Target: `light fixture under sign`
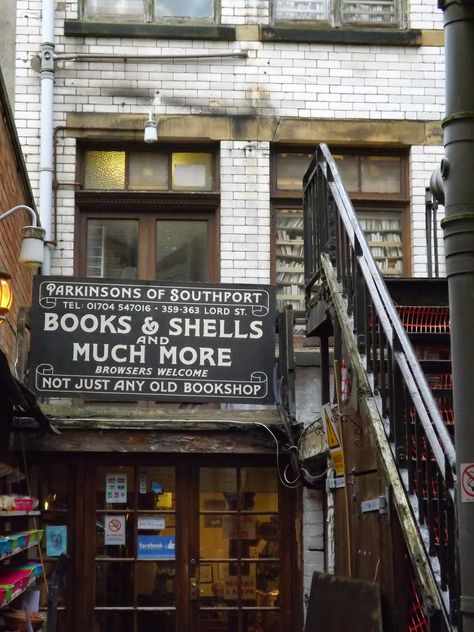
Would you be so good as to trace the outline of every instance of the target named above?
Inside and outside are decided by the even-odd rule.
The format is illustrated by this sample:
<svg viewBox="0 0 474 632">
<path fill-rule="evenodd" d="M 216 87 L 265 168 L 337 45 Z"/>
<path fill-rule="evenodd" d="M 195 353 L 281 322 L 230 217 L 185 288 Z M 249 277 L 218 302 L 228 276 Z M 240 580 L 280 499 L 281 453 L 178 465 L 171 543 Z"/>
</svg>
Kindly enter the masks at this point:
<svg viewBox="0 0 474 632">
<path fill-rule="evenodd" d="M 153 114 L 150 110 L 149 119 L 145 122 L 144 135 L 144 143 L 153 143 L 157 142 L 158 138 L 157 133 L 157 121 L 153 118 Z"/>
</svg>

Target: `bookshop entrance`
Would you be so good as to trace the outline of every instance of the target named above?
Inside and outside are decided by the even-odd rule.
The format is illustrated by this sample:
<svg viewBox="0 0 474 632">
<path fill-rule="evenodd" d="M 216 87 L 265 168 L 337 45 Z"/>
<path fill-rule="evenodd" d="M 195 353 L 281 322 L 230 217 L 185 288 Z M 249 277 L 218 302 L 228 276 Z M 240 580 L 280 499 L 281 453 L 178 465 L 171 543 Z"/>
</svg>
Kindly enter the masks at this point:
<svg viewBox="0 0 474 632">
<path fill-rule="evenodd" d="M 105 632 L 275 632 L 298 628 L 295 624 L 302 601 L 297 563 L 298 521 L 298 491 L 281 485 L 274 458 L 184 456 L 176 457 L 145 454 L 109 455 L 75 454 L 67 466 L 74 471 L 75 482 L 69 492 L 72 511 L 61 513 L 50 501 L 45 508 L 45 498 L 52 499 L 54 491 L 49 484 L 63 485 L 51 473 L 52 465 L 31 464 L 36 480 L 42 481 L 39 491 L 45 525 L 67 521 L 71 566 L 63 602 L 62 620 L 67 630 Z"/>
</svg>

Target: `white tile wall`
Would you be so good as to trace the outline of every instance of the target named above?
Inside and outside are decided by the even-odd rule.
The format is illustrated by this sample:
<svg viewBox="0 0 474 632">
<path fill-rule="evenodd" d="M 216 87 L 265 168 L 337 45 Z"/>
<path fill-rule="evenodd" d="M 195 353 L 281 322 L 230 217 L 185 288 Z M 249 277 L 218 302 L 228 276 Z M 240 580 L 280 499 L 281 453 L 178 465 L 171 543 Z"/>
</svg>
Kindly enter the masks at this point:
<svg viewBox="0 0 474 632">
<path fill-rule="evenodd" d="M 425 215 L 425 189 L 429 184 L 430 178 L 434 170 L 438 168 L 444 155 L 443 148 L 435 146 L 412 146 L 410 160 L 411 184 L 410 195 L 412 202 L 412 215 L 411 219 L 412 237 L 413 275 L 420 277 L 427 276 L 427 261 Z M 440 223 L 444 216 L 444 208 L 440 206 L 437 212 L 438 246 L 440 269 L 440 276 L 445 276 L 444 248 L 443 235 Z"/>
<path fill-rule="evenodd" d="M 314 490 L 303 488 L 303 543 L 304 559 L 303 582 L 303 594 L 309 596 L 310 592 L 312 576 L 314 571 L 323 572 L 326 570 L 325 565 L 324 542 L 324 531 L 325 519 L 323 507 L 323 492 L 320 490 Z"/>
</svg>

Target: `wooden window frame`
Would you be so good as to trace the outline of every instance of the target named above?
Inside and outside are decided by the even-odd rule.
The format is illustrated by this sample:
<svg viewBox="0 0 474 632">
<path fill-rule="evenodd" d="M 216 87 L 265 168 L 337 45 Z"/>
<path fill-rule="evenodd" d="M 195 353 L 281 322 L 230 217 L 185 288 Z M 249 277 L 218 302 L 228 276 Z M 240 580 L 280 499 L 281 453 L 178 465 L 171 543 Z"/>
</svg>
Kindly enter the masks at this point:
<svg viewBox="0 0 474 632">
<path fill-rule="evenodd" d="M 400 193 L 384 194 L 349 192 L 350 197 L 356 212 L 397 211 L 401 213 L 402 219 L 403 251 L 403 267 L 402 276 L 410 276 L 412 271 L 411 222 L 409 190 L 409 157 L 407 149 L 389 149 L 374 147 L 360 147 L 330 146 L 331 151 L 335 154 L 362 156 L 400 156 Z M 314 153 L 314 146 L 299 146 L 277 145 L 272 148 L 270 166 L 271 200 L 271 282 L 276 284 L 276 219 L 278 210 L 286 207 L 291 208 L 302 208 L 303 204 L 302 191 L 284 190 L 277 188 L 277 153 Z"/>
<path fill-rule="evenodd" d="M 323 26 L 331 28 L 357 28 L 371 30 L 369 29 L 400 30 L 404 28 L 404 14 L 405 4 L 404 0 L 394 0 L 395 10 L 395 18 L 393 22 L 345 20 L 343 18 L 343 4 L 349 0 L 329 0 L 329 5 L 326 18 L 319 19 L 289 18 L 276 18 L 277 3 L 284 0 L 272 0 L 272 10 L 273 22 L 277 24 L 287 24 L 313 26 L 317 28 Z"/>
<path fill-rule="evenodd" d="M 213 0 L 214 14 L 212 17 L 173 16 L 169 18 L 163 17 L 156 17 L 154 14 L 154 0 L 145 0 L 143 15 L 141 20 L 135 20 L 125 19 L 122 23 L 132 23 L 145 24 L 149 23 L 156 24 L 173 24 L 177 25 L 190 22 L 194 24 L 215 24 L 219 23 L 221 14 L 220 9 L 220 0 Z M 87 20 L 86 15 L 87 10 L 86 7 L 88 0 L 80 0 L 79 5 L 80 20 Z M 94 21 L 107 21 L 110 16 L 100 17 L 95 16 L 91 19 Z"/>
<path fill-rule="evenodd" d="M 140 145 L 125 143 L 121 145 L 113 144 L 103 144 L 85 145 L 81 147 L 77 164 L 77 181 L 84 183 L 85 151 L 126 151 L 125 190 L 111 190 L 101 189 L 76 191 L 76 208 L 74 266 L 74 274 L 78 276 L 86 276 L 86 236 L 87 220 L 92 218 L 103 219 L 137 219 L 139 223 L 139 239 L 140 249 L 138 263 L 138 278 L 144 280 L 153 280 L 155 260 L 155 232 L 153 224 L 158 219 L 205 220 L 209 223 L 208 240 L 208 252 L 209 282 L 219 282 L 220 236 L 219 210 L 220 201 L 219 188 L 219 169 L 217 148 L 213 145 L 192 146 L 187 145 L 179 146 L 161 145 L 154 149 L 144 148 Z M 142 150 L 149 153 L 167 152 L 169 169 L 168 182 L 171 187 L 171 162 L 173 153 L 211 153 L 213 157 L 212 178 L 213 190 L 209 192 L 196 191 L 148 190 L 128 190 L 128 170 L 129 154 Z M 153 234 L 152 245 L 148 237 Z"/>
<path fill-rule="evenodd" d="M 155 144 L 148 146 L 131 142 L 122 143 L 106 143 L 82 144 L 78 146 L 78 159 L 76 165 L 76 182 L 81 182 L 81 190 L 84 191 L 85 171 L 85 154 L 89 151 L 120 151 L 125 152 L 125 183 L 123 189 L 113 189 L 114 192 L 138 193 L 139 189 L 128 189 L 129 177 L 129 157 L 131 153 L 148 153 L 152 154 L 163 153 L 168 155 L 168 177 L 169 185 L 168 189 L 145 190 L 156 195 L 167 193 L 172 193 L 176 195 L 180 195 L 187 192 L 171 189 L 172 167 L 172 153 L 208 153 L 212 155 L 212 179 L 213 185 L 210 191 L 197 190 L 193 195 L 219 193 L 220 189 L 220 159 L 219 147 L 215 144 L 207 144 L 193 145 L 185 144 L 181 145 L 161 144 Z M 107 189 L 87 189 L 106 193 Z"/>
</svg>

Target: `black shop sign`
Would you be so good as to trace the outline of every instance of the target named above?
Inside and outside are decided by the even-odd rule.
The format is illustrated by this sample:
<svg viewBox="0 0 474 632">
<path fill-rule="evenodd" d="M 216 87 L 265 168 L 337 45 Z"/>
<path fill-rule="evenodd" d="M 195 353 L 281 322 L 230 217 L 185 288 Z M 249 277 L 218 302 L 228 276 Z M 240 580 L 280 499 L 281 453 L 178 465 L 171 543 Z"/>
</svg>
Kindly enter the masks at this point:
<svg viewBox="0 0 474 632">
<path fill-rule="evenodd" d="M 149 399 L 180 402 L 224 402 L 266 404 L 273 403 L 272 377 L 275 353 L 274 323 L 275 319 L 275 291 L 273 286 L 201 284 L 178 286 L 154 282 L 60 277 L 35 277 L 34 282 L 31 327 L 30 388 L 40 396 L 69 397 L 79 396 L 97 399 L 122 400 Z"/>
</svg>

